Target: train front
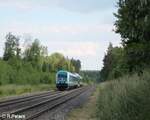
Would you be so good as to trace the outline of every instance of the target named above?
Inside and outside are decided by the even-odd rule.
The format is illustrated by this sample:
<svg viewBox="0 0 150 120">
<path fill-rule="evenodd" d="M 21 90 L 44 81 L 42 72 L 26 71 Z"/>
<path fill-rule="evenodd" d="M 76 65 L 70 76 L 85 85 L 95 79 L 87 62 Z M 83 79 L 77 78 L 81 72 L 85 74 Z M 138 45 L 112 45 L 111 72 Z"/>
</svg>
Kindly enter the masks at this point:
<svg viewBox="0 0 150 120">
<path fill-rule="evenodd" d="M 58 71 L 56 75 L 56 85 L 57 89 L 62 90 L 69 88 L 68 87 L 68 75 L 67 71 Z"/>
</svg>

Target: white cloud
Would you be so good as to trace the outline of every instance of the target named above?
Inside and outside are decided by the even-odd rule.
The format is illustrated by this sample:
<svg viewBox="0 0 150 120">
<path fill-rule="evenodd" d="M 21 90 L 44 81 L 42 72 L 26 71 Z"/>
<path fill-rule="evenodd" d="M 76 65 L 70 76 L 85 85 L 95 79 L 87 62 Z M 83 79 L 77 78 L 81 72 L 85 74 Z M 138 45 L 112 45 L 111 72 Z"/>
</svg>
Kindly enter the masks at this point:
<svg viewBox="0 0 150 120">
<path fill-rule="evenodd" d="M 116 36 L 112 31 L 113 27 L 113 22 L 112 24 L 113 19 L 109 19 L 112 12 L 111 7 L 112 9 L 112 0 L 65 0 L 13 0 L 0 0 L 0 8 L 7 11 L 12 10 L 14 12 L 12 16 L 8 13 L 2 16 L 2 21 L 0 24 L 0 39 L 1 37 L 0 44 L 0 56 L 2 55 L 4 46 L 4 38 L 7 32 L 11 32 L 14 34 L 21 35 L 21 36 L 25 33 L 29 34 L 35 38 L 39 38 L 42 44 L 48 47 L 50 53 L 55 52 L 62 52 L 65 56 L 77 58 L 81 60 L 83 65 L 82 64 L 82 69 L 99 69 L 102 65 L 102 61 L 103 57 L 108 45 L 109 41 L 116 45 L 118 45 L 120 37 Z M 64 15 L 65 19 L 60 18 L 63 16 L 56 14 L 57 17 L 54 16 L 54 20 L 56 20 L 53 25 L 53 20 L 49 19 L 49 22 L 46 15 L 41 20 L 41 16 L 38 13 L 39 11 L 48 13 L 50 18 L 53 15 L 50 10 L 54 10 L 54 14 L 55 14 L 55 10 L 61 14 L 67 13 L 67 15 Z M 80 13 L 87 13 L 92 12 L 96 12 L 91 14 L 80 14 Z M 33 16 L 31 18 L 31 14 L 28 14 L 28 12 L 31 12 Z M 76 19 L 71 19 L 73 15 Z M 23 15 L 24 10 L 27 14 Z M 105 4 L 109 1 L 109 5 Z M 50 9 L 48 8 L 54 7 L 54 9 Z M 36 11 L 30 11 L 34 9 Z M 79 13 L 73 13 L 74 11 Z M 8 18 L 4 16 L 10 16 Z M 25 20 L 23 18 L 26 16 Z M 106 22 L 101 22 L 101 20 Z M 11 17 L 16 16 L 17 17 Z"/>
<path fill-rule="evenodd" d="M 38 9 L 46 9 L 52 7 L 56 7 L 58 6 L 59 8 L 59 1 L 61 0 L 37 0 L 39 1 L 35 0 L 0 0 L 0 7 L 12 9 L 12 8 L 17 10 L 19 11 L 30 12 L 31 10 Z"/>
<path fill-rule="evenodd" d="M 76 41 L 70 42 L 72 41 L 68 42 L 63 42 L 59 41 L 61 42 L 52 42 L 48 43 L 52 46 L 55 46 L 55 51 L 62 53 L 66 56 L 71 57 L 87 57 L 85 56 L 93 57 L 97 55 L 97 51 L 99 46 L 97 46 L 99 45 L 93 42 Z"/>
<path fill-rule="evenodd" d="M 39 8 L 46 8 L 46 6 L 47 6 L 45 2 L 43 2 L 35 0 L 0 0 L 0 7 L 8 8 L 12 8 L 23 11 L 31 11 L 32 9 Z M 52 4 L 52 0 L 50 0 L 51 2 Z"/>
<path fill-rule="evenodd" d="M 79 12 L 86 13 L 87 13 L 100 10 L 104 10 L 109 9 L 113 7 L 114 4 L 115 6 L 116 0 L 102 0 L 104 1 L 96 0 L 37 0 L 39 1 L 35 0 L 0 0 L 0 7 L 6 7 L 10 8 L 10 7 L 20 10 L 29 11 L 36 8 L 42 8 L 59 7 L 65 9 L 69 11 Z"/>
<path fill-rule="evenodd" d="M 76 12 L 87 13 L 93 12 L 101 10 L 102 11 L 104 11 L 108 9 L 112 9 L 116 2 L 116 0 L 59 0 L 59 6 L 67 10 Z"/>
<path fill-rule="evenodd" d="M 90 41 L 92 42 L 84 41 L 73 41 L 75 42 L 59 41 L 60 42 L 54 41 L 56 42 L 52 41 L 54 42 L 46 42 L 48 46 L 53 46 L 53 48 L 51 47 L 49 47 L 49 53 L 58 52 L 63 53 L 61 54 L 65 54 L 63 55 L 70 58 L 80 59 L 82 64 L 82 69 L 86 70 L 84 69 L 95 70 L 93 69 L 99 70 L 100 68 L 100 63 L 97 65 L 96 65 L 99 61 L 100 60 L 99 55 L 101 55 L 101 53 L 103 57 L 103 51 L 104 50 L 100 51 L 101 49 L 100 45 L 97 41 L 97 43 L 93 41 L 94 42 Z"/>
<path fill-rule="evenodd" d="M 93 32 L 93 33 L 100 32 L 98 33 L 105 32 L 112 32 L 113 26 L 112 24 L 105 24 L 89 25 L 75 25 L 77 24 L 71 25 L 52 25 L 44 24 L 40 25 L 36 24 L 16 22 L 14 21 L 8 24 L 4 25 L 1 26 L 0 31 L 5 32 L 12 32 L 20 34 L 26 33 L 35 34 L 41 34 L 58 33 L 62 33 L 73 34 L 73 35 L 82 33 Z"/>
</svg>

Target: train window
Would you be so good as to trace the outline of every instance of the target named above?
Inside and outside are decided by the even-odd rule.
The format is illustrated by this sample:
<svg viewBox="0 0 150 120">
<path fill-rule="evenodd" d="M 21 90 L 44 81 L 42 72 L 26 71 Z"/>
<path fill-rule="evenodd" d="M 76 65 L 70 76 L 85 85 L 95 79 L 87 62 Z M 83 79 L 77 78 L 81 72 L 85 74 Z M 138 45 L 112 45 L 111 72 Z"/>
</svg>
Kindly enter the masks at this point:
<svg viewBox="0 0 150 120">
<path fill-rule="evenodd" d="M 67 75 L 62 74 L 58 74 L 58 78 L 67 78 Z"/>
<path fill-rule="evenodd" d="M 58 74 L 58 80 L 67 80 L 67 74 Z"/>
<path fill-rule="evenodd" d="M 73 81 L 73 78 L 70 74 L 70 81 Z"/>
<path fill-rule="evenodd" d="M 74 81 L 74 82 L 79 80 L 75 77 L 70 75 L 70 81 Z"/>
</svg>

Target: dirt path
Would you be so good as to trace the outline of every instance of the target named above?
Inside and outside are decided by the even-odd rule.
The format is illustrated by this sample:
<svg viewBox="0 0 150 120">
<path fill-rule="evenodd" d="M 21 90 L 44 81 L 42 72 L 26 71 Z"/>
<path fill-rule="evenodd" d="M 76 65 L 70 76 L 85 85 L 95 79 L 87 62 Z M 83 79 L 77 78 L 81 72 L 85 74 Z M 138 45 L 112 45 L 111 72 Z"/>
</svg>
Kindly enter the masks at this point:
<svg viewBox="0 0 150 120">
<path fill-rule="evenodd" d="M 68 115 L 66 120 L 96 120 L 96 115 L 95 117 L 96 109 L 96 102 L 98 94 L 98 89 L 96 89 L 96 91 L 91 95 L 86 103 L 78 108 L 75 109 L 71 111 Z"/>
</svg>

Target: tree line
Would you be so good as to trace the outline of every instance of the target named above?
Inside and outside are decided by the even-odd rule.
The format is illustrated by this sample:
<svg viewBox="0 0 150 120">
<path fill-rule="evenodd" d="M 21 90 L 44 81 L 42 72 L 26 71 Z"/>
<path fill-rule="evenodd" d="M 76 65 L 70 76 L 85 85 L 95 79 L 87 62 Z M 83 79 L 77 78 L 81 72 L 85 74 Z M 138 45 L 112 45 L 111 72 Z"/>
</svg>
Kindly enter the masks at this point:
<svg viewBox="0 0 150 120">
<path fill-rule="evenodd" d="M 84 83 L 93 83 L 100 82 L 100 75 L 98 70 L 81 70 L 80 73 L 81 76 L 84 76 L 82 80 Z"/>
<path fill-rule="evenodd" d="M 144 69 L 148 69 L 150 66 L 150 15 L 150 1 L 148 0 L 119 0 L 117 4 L 118 10 L 118 12 L 114 14 L 117 19 L 115 23 L 115 32 L 121 35 L 122 46 L 120 47 L 114 47 L 110 42 L 107 52 L 104 57 L 103 62 L 103 67 L 101 71 L 101 78 L 103 81 L 105 80 L 117 78 L 126 74 L 132 74 L 136 72 L 138 75 L 142 75 Z"/>
<path fill-rule="evenodd" d="M 30 44 L 25 47 L 26 48 L 21 48 L 20 43 L 20 39 L 19 37 L 12 34 L 13 33 L 8 33 L 5 38 L 6 38 L 5 46 L 4 51 L 3 57 L 0 60 L 0 85 L 7 84 L 30 84 L 49 83 L 54 83 L 55 79 L 55 73 L 59 70 L 66 70 L 79 73 L 81 68 L 81 64 L 80 60 L 72 59 L 74 58 L 70 59 L 68 57 L 64 57 L 64 55 L 60 53 L 54 53 L 50 55 L 48 55 L 48 51 L 46 46 L 41 45 L 40 40 L 36 39 Z"/>
</svg>

